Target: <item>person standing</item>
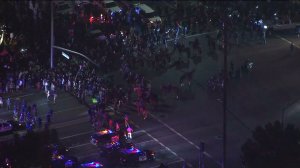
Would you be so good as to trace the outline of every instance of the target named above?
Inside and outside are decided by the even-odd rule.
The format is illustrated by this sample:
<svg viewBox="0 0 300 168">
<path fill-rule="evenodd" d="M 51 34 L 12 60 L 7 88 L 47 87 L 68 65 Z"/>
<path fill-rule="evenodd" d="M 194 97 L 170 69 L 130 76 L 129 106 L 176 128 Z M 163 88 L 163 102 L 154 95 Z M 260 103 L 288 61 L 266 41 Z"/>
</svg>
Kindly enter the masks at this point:
<svg viewBox="0 0 300 168">
<path fill-rule="evenodd" d="M 54 104 L 56 102 L 57 94 L 57 92 L 55 91 L 53 91 L 53 98 Z"/>
<path fill-rule="evenodd" d="M 50 91 L 48 90 L 46 91 L 47 101 L 49 101 L 50 93 Z"/>
<path fill-rule="evenodd" d="M 291 54 L 289 55 L 293 55 L 294 45 L 295 44 L 291 43 L 290 48 Z"/>
<path fill-rule="evenodd" d="M 3 99 L 4 98 L 0 97 L 0 108 L 4 107 L 3 106 Z"/>
<path fill-rule="evenodd" d="M 11 99 L 8 97 L 6 101 L 7 109 L 9 112 L 11 104 Z"/>
<path fill-rule="evenodd" d="M 133 130 L 129 125 L 126 130 L 127 132 L 127 137 L 128 139 L 132 139 L 132 136 Z"/>
<path fill-rule="evenodd" d="M 129 127 L 129 119 L 127 114 L 125 114 L 124 119 L 124 123 L 126 128 Z"/>
<path fill-rule="evenodd" d="M 118 132 L 120 131 L 120 127 L 117 121 L 115 124 L 115 131 Z"/>
</svg>

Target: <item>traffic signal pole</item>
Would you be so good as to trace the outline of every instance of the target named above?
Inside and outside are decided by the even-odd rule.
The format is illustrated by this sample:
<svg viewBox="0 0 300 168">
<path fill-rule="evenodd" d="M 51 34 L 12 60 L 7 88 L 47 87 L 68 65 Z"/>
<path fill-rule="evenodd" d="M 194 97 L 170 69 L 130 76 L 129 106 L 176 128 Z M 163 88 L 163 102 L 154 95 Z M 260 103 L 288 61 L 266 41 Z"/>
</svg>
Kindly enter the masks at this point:
<svg viewBox="0 0 300 168">
<path fill-rule="evenodd" d="M 227 22 L 226 17 L 225 15 L 223 26 L 224 45 L 223 52 L 224 50 L 224 69 L 223 78 L 224 82 L 223 89 L 223 145 L 223 156 L 222 160 L 223 160 L 222 164 L 222 168 L 226 168 L 227 144 L 227 107 L 227 83 L 228 79 L 227 74 L 227 53 Z"/>
<path fill-rule="evenodd" d="M 54 68 L 53 61 L 54 61 L 53 58 L 53 54 L 55 53 L 53 53 L 54 37 L 54 29 L 53 14 L 53 1 L 49 2 L 51 3 L 51 35 L 50 50 L 50 68 L 52 69 Z"/>
</svg>

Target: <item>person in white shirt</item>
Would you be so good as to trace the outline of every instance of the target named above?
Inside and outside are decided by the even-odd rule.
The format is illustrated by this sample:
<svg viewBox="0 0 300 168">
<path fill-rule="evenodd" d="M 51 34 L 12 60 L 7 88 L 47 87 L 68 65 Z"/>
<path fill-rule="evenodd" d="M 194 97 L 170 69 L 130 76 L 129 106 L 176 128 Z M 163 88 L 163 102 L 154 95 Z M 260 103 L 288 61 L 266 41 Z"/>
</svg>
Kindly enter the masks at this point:
<svg viewBox="0 0 300 168">
<path fill-rule="evenodd" d="M 133 130 L 130 126 L 126 129 L 127 131 L 127 137 L 128 139 L 132 139 L 132 134 Z"/>
</svg>

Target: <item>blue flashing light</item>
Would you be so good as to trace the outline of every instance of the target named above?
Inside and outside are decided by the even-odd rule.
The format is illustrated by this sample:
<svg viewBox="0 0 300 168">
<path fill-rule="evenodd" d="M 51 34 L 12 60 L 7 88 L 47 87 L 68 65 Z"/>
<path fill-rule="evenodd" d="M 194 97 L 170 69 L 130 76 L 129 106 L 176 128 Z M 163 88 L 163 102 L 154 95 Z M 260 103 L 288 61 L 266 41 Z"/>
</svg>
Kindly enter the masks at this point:
<svg viewBox="0 0 300 168">
<path fill-rule="evenodd" d="M 113 131 L 108 129 L 105 129 L 98 132 L 100 135 L 110 134 L 114 132 Z"/>
<path fill-rule="evenodd" d="M 142 152 L 138 149 L 136 148 L 129 148 L 131 149 L 127 149 L 126 148 L 125 153 L 130 154 Z"/>
<path fill-rule="evenodd" d="M 139 16 L 140 12 L 140 8 L 136 7 L 135 10 L 135 11 Z"/>
<path fill-rule="evenodd" d="M 81 166 L 91 168 L 103 167 L 103 165 L 98 162 L 91 162 L 89 163 L 81 164 Z"/>
</svg>

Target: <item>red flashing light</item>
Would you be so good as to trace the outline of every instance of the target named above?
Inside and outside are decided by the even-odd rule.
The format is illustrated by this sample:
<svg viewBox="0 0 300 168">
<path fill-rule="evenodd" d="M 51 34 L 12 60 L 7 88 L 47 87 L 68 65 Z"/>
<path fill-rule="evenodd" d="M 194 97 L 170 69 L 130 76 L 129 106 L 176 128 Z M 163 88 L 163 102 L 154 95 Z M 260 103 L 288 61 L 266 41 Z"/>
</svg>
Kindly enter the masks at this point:
<svg viewBox="0 0 300 168">
<path fill-rule="evenodd" d="M 94 21 L 94 17 L 92 15 L 89 19 L 90 23 L 93 23 Z"/>
</svg>

